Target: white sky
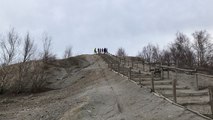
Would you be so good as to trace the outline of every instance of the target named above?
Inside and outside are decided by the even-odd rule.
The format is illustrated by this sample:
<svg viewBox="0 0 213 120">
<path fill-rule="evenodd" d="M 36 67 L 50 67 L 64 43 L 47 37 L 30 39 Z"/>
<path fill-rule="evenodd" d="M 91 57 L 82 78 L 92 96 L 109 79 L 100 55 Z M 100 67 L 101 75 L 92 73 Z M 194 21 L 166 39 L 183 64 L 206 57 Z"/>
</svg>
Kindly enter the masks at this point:
<svg viewBox="0 0 213 120">
<path fill-rule="evenodd" d="M 20 33 L 26 33 L 28 30 L 34 37 L 34 39 L 38 45 L 41 45 L 40 35 L 44 32 L 48 32 L 53 39 L 53 50 L 60 56 L 66 47 L 71 45 L 75 54 L 83 54 L 92 53 L 95 47 L 107 47 L 110 52 L 114 53 L 118 47 L 124 47 L 129 55 L 136 55 L 143 46 L 149 43 L 159 44 L 160 48 L 164 48 L 169 43 L 174 40 L 176 31 L 184 32 L 190 37 L 195 30 L 202 30 L 206 29 L 210 34 L 213 34 L 213 6 L 213 0 L 0 0 L 0 33 L 2 34 L 8 31 L 12 26 Z"/>
</svg>

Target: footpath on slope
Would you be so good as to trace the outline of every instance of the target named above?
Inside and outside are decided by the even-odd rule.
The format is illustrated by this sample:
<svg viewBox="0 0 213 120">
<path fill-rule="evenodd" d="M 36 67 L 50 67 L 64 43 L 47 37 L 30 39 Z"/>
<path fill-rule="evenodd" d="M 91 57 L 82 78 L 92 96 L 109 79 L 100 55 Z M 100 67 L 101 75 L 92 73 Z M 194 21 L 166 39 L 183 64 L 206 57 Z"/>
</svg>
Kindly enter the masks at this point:
<svg viewBox="0 0 213 120">
<path fill-rule="evenodd" d="M 151 93 L 147 89 L 141 88 L 124 77 L 120 76 L 117 74 L 108 70 L 106 65 L 103 61 L 98 58 L 97 62 L 92 66 L 88 67 L 88 69 L 94 68 L 96 71 L 102 78 L 98 84 L 91 90 L 87 91 L 88 99 L 87 103 L 77 112 L 72 116 L 68 116 L 75 119 L 88 119 L 95 120 L 93 119 L 108 120 L 139 120 L 143 119 L 147 120 L 156 119 L 161 120 L 159 119 L 165 120 L 170 119 L 185 120 L 183 119 L 189 120 L 187 119 L 194 120 L 199 120 L 203 119 L 203 118 L 195 114 L 185 110 L 170 103 L 166 101 L 161 98 L 159 98 Z"/>
<path fill-rule="evenodd" d="M 54 86 L 61 86 L 61 88 L 46 92 L 35 95 L 25 96 L 21 96 L 17 98 L 11 98 L 11 101 L 15 101 L 10 104 L 4 105 L 0 104 L 0 119 L 38 119 L 51 120 L 55 119 L 66 120 L 175 120 L 203 120 L 204 118 L 184 109 L 174 105 L 171 103 L 163 99 L 156 96 L 147 89 L 141 88 L 134 83 L 116 73 L 111 71 L 107 68 L 107 64 L 97 55 L 86 55 L 85 58 L 90 64 L 89 66 L 78 71 L 72 73 L 68 73 L 68 75 L 65 79 L 61 79 L 60 82 L 54 83 Z"/>
</svg>

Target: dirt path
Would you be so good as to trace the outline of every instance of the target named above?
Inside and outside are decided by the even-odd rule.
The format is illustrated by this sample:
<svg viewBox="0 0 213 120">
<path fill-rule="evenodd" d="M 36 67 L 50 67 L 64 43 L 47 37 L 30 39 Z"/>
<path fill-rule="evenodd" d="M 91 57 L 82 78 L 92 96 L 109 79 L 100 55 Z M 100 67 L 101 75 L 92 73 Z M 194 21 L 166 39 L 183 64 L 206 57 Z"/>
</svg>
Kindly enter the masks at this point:
<svg viewBox="0 0 213 120">
<path fill-rule="evenodd" d="M 0 120 L 6 119 L 23 120 L 41 119 L 48 120 L 117 120 L 171 120 L 175 119 L 180 120 L 201 120 L 204 118 L 197 116 L 197 115 L 176 106 L 154 95 L 148 90 L 144 88 L 141 88 L 134 83 L 130 81 L 126 78 L 119 75 L 109 70 L 107 66 L 99 56 L 90 56 L 88 55 L 84 57 L 87 59 L 90 64 L 91 65 L 79 71 L 71 74 L 64 80 L 66 83 L 63 88 L 50 91 L 44 93 L 29 95 L 22 95 L 14 97 L 12 96 L 0 96 Z"/>
</svg>

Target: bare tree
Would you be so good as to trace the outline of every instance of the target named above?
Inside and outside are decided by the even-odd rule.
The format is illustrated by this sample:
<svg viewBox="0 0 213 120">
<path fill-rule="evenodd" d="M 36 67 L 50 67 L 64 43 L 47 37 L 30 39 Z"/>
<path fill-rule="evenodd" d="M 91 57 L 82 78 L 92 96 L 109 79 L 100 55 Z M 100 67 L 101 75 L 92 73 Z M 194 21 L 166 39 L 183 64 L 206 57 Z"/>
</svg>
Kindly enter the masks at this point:
<svg viewBox="0 0 213 120">
<path fill-rule="evenodd" d="M 17 55 L 17 49 L 20 43 L 20 40 L 18 35 L 15 31 L 14 28 L 10 30 L 7 35 L 6 39 L 2 39 L 0 45 L 1 43 L 2 56 L 1 56 L 3 64 L 5 65 L 9 65 L 14 60 L 16 55 Z"/>
<path fill-rule="evenodd" d="M 152 61 L 153 49 L 153 45 L 152 44 L 148 44 L 148 45 L 143 47 L 143 51 L 142 51 L 144 59 L 149 63 L 153 62 Z"/>
<path fill-rule="evenodd" d="M 191 66 L 191 65 L 193 62 L 193 50 L 192 52 L 190 42 L 188 37 L 182 33 L 178 32 L 177 34 L 176 32 L 176 38 L 174 42 L 170 46 L 170 50 L 173 62 L 175 62 L 178 66 L 182 66 L 186 65 Z"/>
<path fill-rule="evenodd" d="M 185 57 L 186 55 L 185 60 L 186 63 L 184 64 L 187 65 L 189 67 L 193 67 L 195 63 L 195 55 L 191 48 L 192 47 L 188 48 L 187 48 L 185 52 Z"/>
<path fill-rule="evenodd" d="M 29 32 L 28 32 L 25 37 L 24 39 L 22 55 L 23 55 L 23 57 L 21 61 L 17 66 L 18 67 L 16 71 L 17 71 L 17 80 L 15 80 L 15 85 L 14 83 L 13 91 L 17 93 L 24 92 L 26 91 L 26 86 L 28 86 L 29 82 L 28 77 L 32 71 L 30 71 L 31 66 L 32 67 L 30 62 L 27 61 L 30 61 L 32 56 L 33 56 L 35 52 L 35 48 L 34 43 L 30 36 Z"/>
<path fill-rule="evenodd" d="M 160 55 L 160 50 L 158 45 L 154 46 L 152 46 L 152 53 L 153 51 L 152 55 L 152 59 L 154 63 L 161 62 Z"/>
<path fill-rule="evenodd" d="M 15 32 L 13 28 L 7 35 L 4 40 L 3 37 L 0 42 L 1 44 L 0 48 L 0 52 L 2 56 L 0 58 L 2 64 L 0 64 L 0 94 L 2 93 L 9 92 L 18 93 L 31 91 L 34 92 L 40 91 L 42 89 L 46 86 L 48 73 L 46 68 L 48 67 L 47 62 L 56 57 L 52 54 L 51 49 L 51 39 L 46 33 L 43 37 L 43 45 L 42 60 L 44 61 L 31 61 L 36 49 L 33 41 L 31 38 L 29 33 L 28 32 L 24 38 L 23 47 L 23 49 L 19 50 L 19 46 L 21 42 L 20 43 L 21 40 L 16 32 Z M 18 57 L 21 58 L 19 62 L 19 64 L 10 65 L 11 63 L 18 62 L 14 60 L 18 54 L 22 56 Z"/>
<path fill-rule="evenodd" d="M 202 30 L 200 31 L 196 31 L 196 32 L 192 34 L 194 38 L 194 40 L 193 47 L 196 52 L 197 64 L 199 66 L 203 66 L 207 64 L 208 62 L 208 58 L 212 58 L 213 45 L 210 40 L 210 34 L 205 31 L 206 30 L 202 31 Z"/>
<path fill-rule="evenodd" d="M 140 52 L 139 51 L 138 56 L 144 58 L 146 61 L 147 62 L 149 63 L 154 62 L 154 63 L 162 61 L 159 59 L 161 59 L 159 46 L 157 45 L 155 46 L 149 43 L 147 46 L 144 46 L 142 52 Z"/>
<path fill-rule="evenodd" d="M 67 47 L 64 53 L 64 58 L 68 58 L 72 56 L 72 47 L 70 46 L 71 47 Z"/>
<path fill-rule="evenodd" d="M 171 53 L 167 50 L 163 50 L 162 53 L 162 61 L 163 61 L 169 66 L 171 63 Z"/>
<path fill-rule="evenodd" d="M 34 43 L 30 36 L 29 32 L 28 32 L 25 37 L 24 41 L 23 52 L 23 62 L 22 60 L 23 63 L 29 61 L 35 52 L 36 48 L 35 49 Z"/>
<path fill-rule="evenodd" d="M 15 31 L 14 28 L 10 30 L 7 34 L 6 38 L 2 38 L 0 42 L 1 52 L 1 57 L 0 74 L 0 93 L 2 93 L 7 89 L 8 79 L 9 75 L 13 69 L 12 67 L 5 67 L 7 66 L 13 62 L 17 54 L 17 50 L 19 46 L 20 42 L 19 36 L 18 35 Z"/>
<path fill-rule="evenodd" d="M 148 45 L 143 47 L 143 52 L 142 50 L 143 57 L 146 62 L 148 62 L 149 66 L 149 70 L 151 70 L 151 66 L 153 51 L 153 45 L 152 44 L 148 44 Z"/>
<path fill-rule="evenodd" d="M 119 47 L 116 53 L 117 56 L 121 57 L 125 57 L 127 55 L 124 48 L 120 47 L 120 49 Z"/>
<path fill-rule="evenodd" d="M 44 33 L 43 36 L 43 40 L 42 38 L 43 42 L 43 49 L 42 58 L 45 63 L 46 63 L 50 60 L 54 60 L 55 58 L 55 56 L 51 51 L 52 40 L 50 36 L 47 35 L 49 34 Z"/>
</svg>

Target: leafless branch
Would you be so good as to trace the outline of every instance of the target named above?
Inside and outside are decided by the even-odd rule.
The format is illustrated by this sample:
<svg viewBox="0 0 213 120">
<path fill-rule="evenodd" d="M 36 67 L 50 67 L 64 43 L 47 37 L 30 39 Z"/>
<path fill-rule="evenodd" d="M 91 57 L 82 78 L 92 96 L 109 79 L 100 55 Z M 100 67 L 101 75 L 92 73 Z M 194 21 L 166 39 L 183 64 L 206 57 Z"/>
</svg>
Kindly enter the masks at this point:
<svg viewBox="0 0 213 120">
<path fill-rule="evenodd" d="M 72 47 L 67 47 L 64 53 L 64 58 L 68 58 L 72 56 Z"/>
</svg>

